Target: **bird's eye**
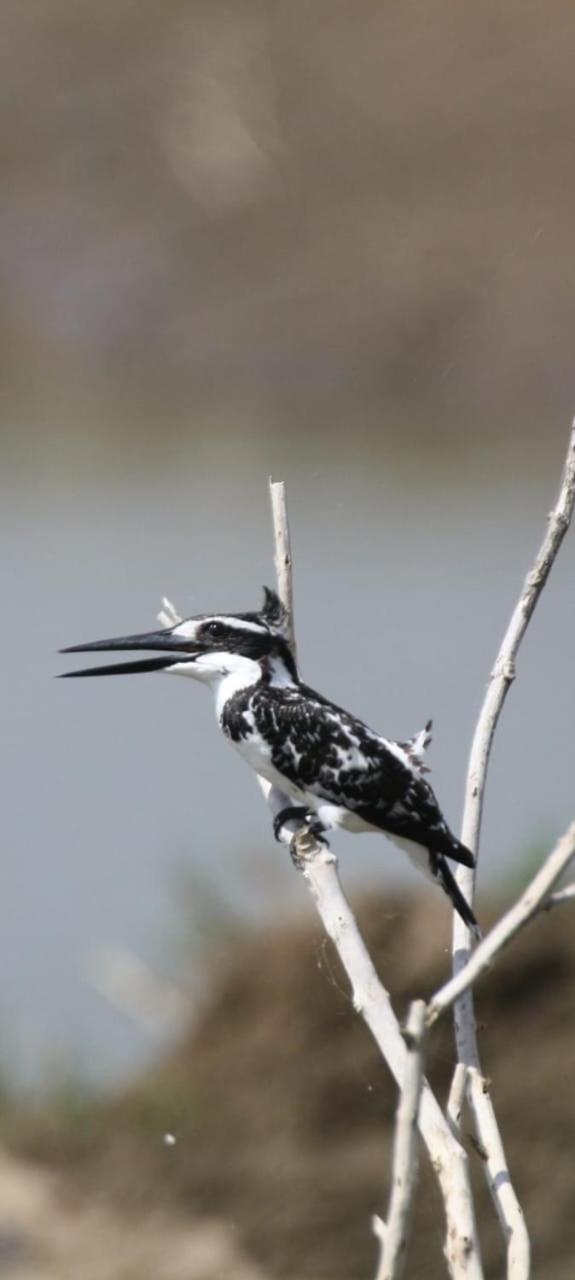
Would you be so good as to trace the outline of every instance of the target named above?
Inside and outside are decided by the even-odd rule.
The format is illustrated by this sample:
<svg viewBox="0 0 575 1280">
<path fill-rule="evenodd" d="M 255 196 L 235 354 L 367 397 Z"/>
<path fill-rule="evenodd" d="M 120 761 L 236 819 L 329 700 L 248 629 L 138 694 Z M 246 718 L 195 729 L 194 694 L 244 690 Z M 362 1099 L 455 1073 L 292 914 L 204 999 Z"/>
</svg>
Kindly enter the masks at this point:
<svg viewBox="0 0 575 1280">
<path fill-rule="evenodd" d="M 216 639 L 220 639 L 225 635 L 226 629 L 224 625 L 221 622 L 213 621 L 206 624 L 205 630 L 210 637 Z"/>
</svg>

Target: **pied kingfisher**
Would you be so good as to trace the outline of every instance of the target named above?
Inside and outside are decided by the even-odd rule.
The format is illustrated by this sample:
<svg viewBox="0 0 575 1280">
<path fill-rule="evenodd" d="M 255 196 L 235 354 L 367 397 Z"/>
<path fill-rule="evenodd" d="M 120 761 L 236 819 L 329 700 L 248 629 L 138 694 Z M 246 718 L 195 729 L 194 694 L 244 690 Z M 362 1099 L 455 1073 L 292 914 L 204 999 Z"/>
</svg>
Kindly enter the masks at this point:
<svg viewBox="0 0 575 1280">
<path fill-rule="evenodd" d="M 222 732 L 256 773 L 272 784 L 268 800 L 275 815 L 274 831 L 277 838 L 285 822 L 305 821 L 318 836 L 339 826 L 352 832 L 381 831 L 404 849 L 419 868 L 427 872 L 441 885 L 465 923 L 477 934 L 477 922 L 458 886 L 446 858 L 473 867 L 473 854 L 449 831 L 430 784 L 424 779 L 421 752 L 430 737 L 424 733 L 407 742 L 394 742 L 372 731 L 367 725 L 301 682 L 287 639 L 287 615 L 276 593 L 264 587 L 264 603 L 260 612 L 200 615 L 155 632 L 72 646 L 61 652 L 136 650 L 158 651 L 158 656 L 69 672 L 65 676 L 80 677 L 163 670 L 192 677 L 213 687 L 217 718 Z"/>
</svg>

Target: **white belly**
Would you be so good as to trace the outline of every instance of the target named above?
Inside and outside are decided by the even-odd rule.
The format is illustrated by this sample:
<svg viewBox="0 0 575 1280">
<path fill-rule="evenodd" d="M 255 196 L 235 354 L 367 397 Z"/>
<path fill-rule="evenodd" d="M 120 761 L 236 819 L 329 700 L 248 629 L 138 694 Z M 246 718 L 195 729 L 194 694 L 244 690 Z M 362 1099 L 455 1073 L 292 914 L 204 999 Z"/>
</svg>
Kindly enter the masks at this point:
<svg viewBox="0 0 575 1280">
<path fill-rule="evenodd" d="M 258 774 L 263 777 L 275 788 L 297 803 L 304 805 L 317 814 L 326 829 L 341 828 L 354 833 L 373 831 L 378 829 L 350 811 L 293 784 L 275 768 L 272 762 L 270 746 L 257 733 L 253 733 L 248 737 L 232 744 L 247 764 Z"/>
<path fill-rule="evenodd" d="M 304 801 L 311 810 L 317 813 L 320 820 L 327 830 L 335 828 L 340 828 L 356 834 L 375 831 L 379 829 L 368 823 L 358 815 L 347 809 L 334 803 L 316 796 L 309 792 L 304 792 Z"/>
<path fill-rule="evenodd" d="M 430 858 L 428 850 L 423 846 L 411 840 L 385 833 L 390 841 L 407 854 L 413 866 L 428 878 L 434 879 L 431 869 Z"/>
<path fill-rule="evenodd" d="M 271 757 L 271 748 L 259 734 L 253 732 L 249 737 L 235 742 L 230 740 L 232 745 L 242 758 L 253 770 L 291 798 L 297 799 L 299 803 L 305 803 L 304 793 L 292 784 L 274 767 Z"/>
</svg>

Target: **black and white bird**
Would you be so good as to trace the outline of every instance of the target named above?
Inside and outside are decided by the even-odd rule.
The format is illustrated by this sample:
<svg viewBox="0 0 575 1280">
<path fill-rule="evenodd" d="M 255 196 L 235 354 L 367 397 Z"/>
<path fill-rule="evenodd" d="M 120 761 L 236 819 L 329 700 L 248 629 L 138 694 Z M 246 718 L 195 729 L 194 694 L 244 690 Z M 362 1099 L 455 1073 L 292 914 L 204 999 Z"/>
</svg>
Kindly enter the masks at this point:
<svg viewBox="0 0 575 1280">
<path fill-rule="evenodd" d="M 462 918 L 476 934 L 479 928 L 448 864 L 448 859 L 473 867 L 473 854 L 451 833 L 428 782 L 423 777 L 422 749 L 429 737 L 424 733 L 407 742 L 395 742 L 374 732 L 366 724 L 302 683 L 287 638 L 287 615 L 277 595 L 265 587 L 263 608 L 257 612 L 199 615 L 154 632 L 71 646 L 62 652 L 137 650 L 156 651 L 156 656 L 64 673 L 70 677 L 98 676 L 138 672 L 162 671 L 191 677 L 210 686 L 214 692 L 216 715 L 221 731 L 252 769 L 272 785 L 269 797 L 277 837 L 284 824 L 299 819 L 320 836 L 336 827 L 353 832 L 380 831 L 403 848 L 415 863 L 441 885 Z"/>
</svg>

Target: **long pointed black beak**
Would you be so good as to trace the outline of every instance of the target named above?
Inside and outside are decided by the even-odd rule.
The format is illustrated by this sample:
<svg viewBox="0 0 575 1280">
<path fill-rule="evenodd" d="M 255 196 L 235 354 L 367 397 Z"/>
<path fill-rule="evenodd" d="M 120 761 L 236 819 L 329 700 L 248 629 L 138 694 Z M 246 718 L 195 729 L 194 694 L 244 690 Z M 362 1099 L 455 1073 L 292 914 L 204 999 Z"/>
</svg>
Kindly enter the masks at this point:
<svg viewBox="0 0 575 1280">
<path fill-rule="evenodd" d="M 141 649 L 163 651 L 162 656 L 147 658 L 77 670 L 62 673 L 61 678 L 69 678 L 134 673 L 162 670 L 177 663 L 193 661 L 200 649 L 192 641 L 180 636 L 175 636 L 169 629 L 149 633 L 108 639 L 68 647 L 59 651 L 66 653 L 129 650 Z"/>
</svg>

